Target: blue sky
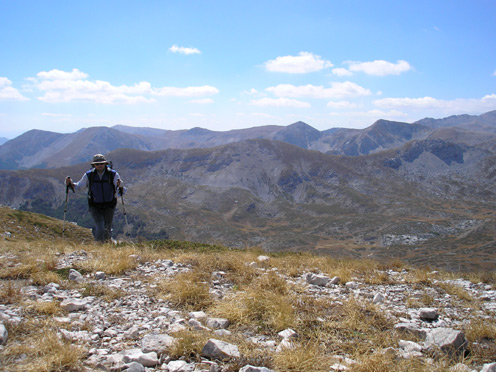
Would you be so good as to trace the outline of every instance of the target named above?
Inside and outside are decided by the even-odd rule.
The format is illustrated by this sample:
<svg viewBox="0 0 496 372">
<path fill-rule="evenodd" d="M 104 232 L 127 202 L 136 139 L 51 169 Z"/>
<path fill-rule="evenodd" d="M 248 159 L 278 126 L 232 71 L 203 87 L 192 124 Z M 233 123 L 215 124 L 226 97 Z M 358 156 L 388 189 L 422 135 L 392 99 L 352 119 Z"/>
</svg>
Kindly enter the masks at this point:
<svg viewBox="0 0 496 372">
<path fill-rule="evenodd" d="M 412 122 L 427 117 L 439 118 L 463 113 L 479 114 L 496 109 L 496 4 L 493 0 L 341 1 L 268 1 L 200 1 L 111 1 L 50 1 L 0 0 L 0 136 L 12 138 L 32 128 L 67 133 L 86 127 L 122 124 L 175 130 L 200 127 L 221 131 L 273 124 L 286 125 L 302 120 L 320 131 L 334 127 L 365 128 L 378 119 Z"/>
</svg>

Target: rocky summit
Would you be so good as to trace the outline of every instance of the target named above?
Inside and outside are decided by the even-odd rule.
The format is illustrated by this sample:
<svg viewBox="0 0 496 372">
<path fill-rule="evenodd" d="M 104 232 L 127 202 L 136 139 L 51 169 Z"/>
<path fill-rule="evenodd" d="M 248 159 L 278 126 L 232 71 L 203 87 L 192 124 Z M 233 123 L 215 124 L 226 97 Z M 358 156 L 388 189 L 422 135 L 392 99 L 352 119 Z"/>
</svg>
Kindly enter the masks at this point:
<svg viewBox="0 0 496 372">
<path fill-rule="evenodd" d="M 201 245 L 184 242 L 150 242 L 145 245 L 106 245 L 80 244 L 73 240 L 58 241 L 26 240 L 5 236 L 0 243 L 0 368 L 6 371 L 244 371 L 369 371 L 373 370 L 418 371 L 494 371 L 496 367 L 496 279 L 493 275 L 459 274 L 415 268 L 397 262 L 388 266 L 372 261 L 350 260 L 344 261 L 304 254 L 266 255 L 256 251 L 237 251 L 218 246 Z"/>
</svg>

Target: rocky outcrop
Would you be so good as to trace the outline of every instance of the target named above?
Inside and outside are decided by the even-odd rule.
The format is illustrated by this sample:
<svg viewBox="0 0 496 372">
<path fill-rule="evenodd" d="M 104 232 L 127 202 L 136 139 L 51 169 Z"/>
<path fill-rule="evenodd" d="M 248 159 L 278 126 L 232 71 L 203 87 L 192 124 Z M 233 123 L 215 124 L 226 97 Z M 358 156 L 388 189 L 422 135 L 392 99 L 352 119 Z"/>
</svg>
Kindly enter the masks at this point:
<svg viewBox="0 0 496 372">
<path fill-rule="evenodd" d="M 52 283 L 43 287 L 31 286 L 23 288 L 23 295 L 32 301 L 43 302 L 60 302 L 68 315 L 54 319 L 60 323 L 59 336 L 64 339 L 83 346 L 88 350 L 88 356 L 85 363 L 89 370 L 120 371 L 167 371 L 171 372 L 204 371 L 223 371 L 224 363 L 242 360 L 244 356 L 236 344 L 213 337 L 230 335 L 232 330 L 227 319 L 212 316 L 202 311 L 187 312 L 173 307 L 166 301 L 149 296 L 149 291 L 157 278 L 169 278 L 189 270 L 189 265 L 161 259 L 151 262 L 143 262 L 132 272 L 125 276 L 113 276 L 102 273 L 85 275 L 72 271 L 72 278 L 88 286 L 96 284 L 122 291 L 122 296 L 109 302 L 94 296 L 82 297 L 82 292 Z M 289 283 L 297 285 L 304 289 L 304 295 L 317 299 L 330 299 L 337 304 L 348 300 L 377 305 L 388 320 L 389 326 L 401 336 L 397 347 L 383 351 L 392 353 L 398 358 L 428 358 L 439 355 L 443 358 L 455 358 L 456 354 L 463 353 L 469 346 L 462 329 L 468 319 L 496 316 L 496 291 L 483 283 L 475 284 L 462 279 L 447 281 L 442 283 L 461 287 L 480 303 L 480 310 L 452 306 L 449 298 L 429 287 L 429 292 L 439 300 L 437 307 L 412 307 L 407 304 L 408 299 L 420 297 L 422 292 L 418 285 L 410 284 L 406 281 L 409 272 L 389 270 L 377 274 L 388 279 L 382 284 L 371 284 L 359 278 L 346 282 L 341 282 L 338 277 L 331 278 L 321 273 L 306 273 L 297 278 L 278 275 Z M 194 362 L 171 358 L 169 352 L 179 341 L 170 334 L 178 331 L 191 329 L 209 336 L 201 350 L 202 360 Z M 295 330 L 288 328 L 279 332 L 273 340 L 252 330 L 244 337 L 255 346 L 277 353 L 293 349 L 300 336 Z M 18 305 L 5 304 L 0 306 L 0 321 L 10 324 L 18 324 L 24 321 L 26 315 Z M 224 281 L 224 272 L 214 272 L 210 291 L 221 297 L 228 295 L 233 287 Z M 90 255 L 83 250 L 60 256 L 59 267 L 71 267 L 72 263 L 87 259 Z M 328 366 L 330 371 L 352 369 L 354 361 L 347 357 L 336 355 L 337 362 Z M 275 372 L 265 366 L 247 364 L 238 370 L 245 372 Z M 261 274 L 266 272 L 262 265 L 271 258 L 267 256 L 259 256 L 258 263 L 249 264 Z M 0 345 L 9 345 L 7 330 L 0 322 Z M 477 367 L 483 371 L 494 371 L 496 362 Z M 456 368 L 469 368 L 465 364 Z M 277 273 L 277 267 L 270 270 Z M 418 341 L 411 341 L 413 335 Z M 155 278 L 148 282 L 145 278 Z"/>
</svg>

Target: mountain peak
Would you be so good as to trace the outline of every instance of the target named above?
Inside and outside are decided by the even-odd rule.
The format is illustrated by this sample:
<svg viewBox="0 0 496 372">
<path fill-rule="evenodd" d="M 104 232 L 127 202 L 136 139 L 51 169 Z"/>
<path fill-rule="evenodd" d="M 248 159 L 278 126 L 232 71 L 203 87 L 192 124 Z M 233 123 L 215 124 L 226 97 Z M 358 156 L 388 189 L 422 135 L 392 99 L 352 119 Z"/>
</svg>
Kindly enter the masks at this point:
<svg viewBox="0 0 496 372">
<path fill-rule="evenodd" d="M 194 127 L 186 132 L 185 135 L 192 136 L 198 136 L 207 135 L 213 133 L 213 131 L 204 128 L 198 127 Z"/>
<path fill-rule="evenodd" d="M 294 123 L 287 126 L 289 129 L 289 127 L 304 128 L 308 128 L 315 129 L 306 123 L 302 121 L 298 121 Z"/>
<path fill-rule="evenodd" d="M 311 143 L 318 140 L 322 136 L 321 132 L 317 130 L 309 125 L 301 121 L 299 121 L 286 127 L 277 133 L 274 139 L 292 144 L 307 149 L 309 148 Z"/>
</svg>

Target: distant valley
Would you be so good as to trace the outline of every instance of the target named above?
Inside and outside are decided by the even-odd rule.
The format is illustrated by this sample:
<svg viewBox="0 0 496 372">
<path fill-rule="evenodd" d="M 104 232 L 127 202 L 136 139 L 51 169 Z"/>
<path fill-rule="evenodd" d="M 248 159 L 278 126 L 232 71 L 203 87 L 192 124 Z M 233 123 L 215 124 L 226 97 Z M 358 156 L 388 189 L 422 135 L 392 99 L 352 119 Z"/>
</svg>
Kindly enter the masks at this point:
<svg viewBox="0 0 496 372">
<path fill-rule="evenodd" d="M 412 124 L 381 120 L 362 130 L 340 128 L 321 132 L 300 121 L 286 127 L 272 126 L 225 132 L 215 132 L 197 128 L 187 131 L 165 131 L 157 129 L 116 126 L 112 128 L 90 128 L 71 134 L 30 131 L 0 146 L 0 157 L 3 169 L 0 173 L 0 203 L 62 218 L 65 193 L 62 181 L 66 174 L 78 179 L 88 167 L 90 157 L 97 152 L 106 153 L 129 187 L 125 204 L 134 239 L 172 238 L 223 244 L 234 247 L 259 246 L 268 251 L 309 250 L 341 257 L 377 258 L 381 260 L 404 259 L 414 264 L 438 266 L 450 269 L 492 269 L 496 266 L 495 221 L 496 189 L 494 183 L 496 172 L 496 110 L 479 116 L 462 115 L 443 119 L 424 119 Z M 69 195 L 68 220 L 90 227 L 85 194 Z M 122 205 L 115 217 L 115 234 L 123 236 Z"/>
</svg>

